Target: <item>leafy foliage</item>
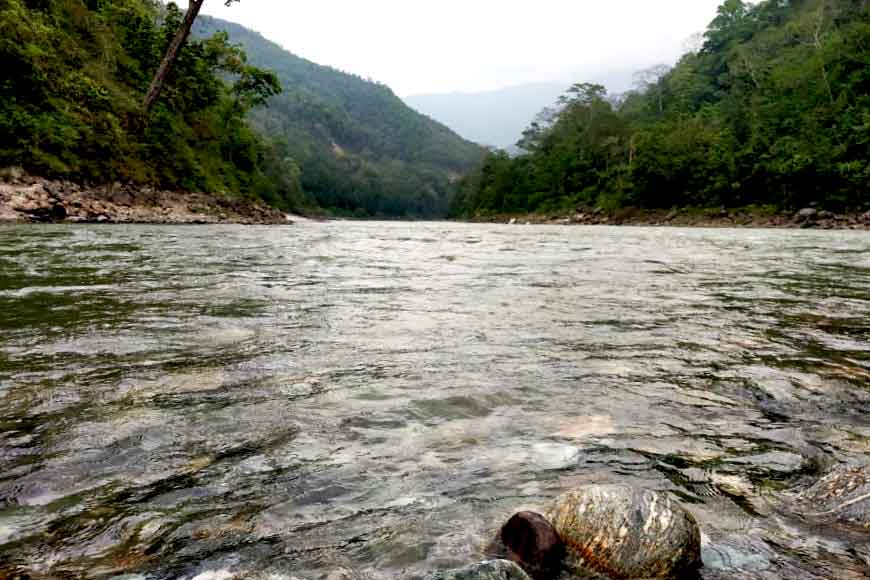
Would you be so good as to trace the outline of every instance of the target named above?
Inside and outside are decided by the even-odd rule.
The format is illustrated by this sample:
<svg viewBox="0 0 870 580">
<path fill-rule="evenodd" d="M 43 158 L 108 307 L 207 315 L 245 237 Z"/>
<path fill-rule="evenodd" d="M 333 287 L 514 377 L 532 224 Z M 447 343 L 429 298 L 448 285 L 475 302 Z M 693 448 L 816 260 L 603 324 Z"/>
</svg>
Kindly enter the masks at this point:
<svg viewBox="0 0 870 580">
<path fill-rule="evenodd" d="M 639 91 L 609 99 L 601 86 L 576 84 L 561 101 L 528 129 L 519 145 L 525 153 L 513 159 L 500 152 L 490 153 L 479 170 L 464 180 L 450 208 L 454 215 L 557 211 L 579 206 L 626 207 L 718 206 L 771 205 L 792 209 L 815 202 L 834 209 L 861 208 L 870 203 L 870 3 L 863 0 L 764 0 L 754 5 L 740 0 L 725 0 L 704 36 L 703 47 L 684 56 L 673 69 L 654 68 L 639 75 Z"/>
<path fill-rule="evenodd" d="M 0 5 L 0 56 L 5 68 L 0 87 L 0 164 L 17 164 L 43 175 L 98 183 L 119 180 L 172 188 L 258 195 L 290 210 L 304 204 L 300 183 L 270 179 L 270 148 L 246 122 L 247 112 L 281 90 L 273 74 L 248 65 L 244 51 L 229 43 L 226 34 L 188 43 L 182 50 L 164 95 L 147 120 L 142 116 L 139 103 L 165 49 L 184 16 L 173 3 L 164 9 L 156 3 L 142 0 L 5 0 Z"/>
</svg>

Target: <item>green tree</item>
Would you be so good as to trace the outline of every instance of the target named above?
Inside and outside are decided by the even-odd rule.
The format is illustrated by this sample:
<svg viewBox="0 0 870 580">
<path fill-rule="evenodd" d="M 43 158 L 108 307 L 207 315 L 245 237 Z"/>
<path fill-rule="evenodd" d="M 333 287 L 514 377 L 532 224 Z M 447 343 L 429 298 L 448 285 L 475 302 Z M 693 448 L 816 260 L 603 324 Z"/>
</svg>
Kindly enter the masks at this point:
<svg viewBox="0 0 870 580">
<path fill-rule="evenodd" d="M 671 69 L 661 67 L 639 74 L 637 90 L 611 100 L 595 85 L 576 84 L 560 101 L 553 113 L 531 125 L 519 144 L 524 154 L 513 158 L 490 158 L 477 175 L 467 178 L 451 210 L 457 215 L 498 211 L 510 206 L 506 199 L 527 199 L 527 211 L 563 210 L 574 206 L 647 207 L 773 205 L 791 210 L 814 202 L 832 209 L 864 208 L 870 201 L 870 153 L 867 123 L 870 113 L 870 4 L 861 0 L 765 0 L 755 3 L 725 0 L 706 32 L 703 45 L 696 45 Z"/>
<path fill-rule="evenodd" d="M 189 38 L 194 23 L 203 5 L 205 0 L 190 0 L 188 9 L 182 22 L 169 45 L 163 58 L 153 78 L 143 101 L 143 108 L 148 115 L 154 104 L 160 96 L 167 78 L 175 64 L 182 48 Z M 228 6 L 240 0 L 226 0 L 224 4 Z"/>
</svg>

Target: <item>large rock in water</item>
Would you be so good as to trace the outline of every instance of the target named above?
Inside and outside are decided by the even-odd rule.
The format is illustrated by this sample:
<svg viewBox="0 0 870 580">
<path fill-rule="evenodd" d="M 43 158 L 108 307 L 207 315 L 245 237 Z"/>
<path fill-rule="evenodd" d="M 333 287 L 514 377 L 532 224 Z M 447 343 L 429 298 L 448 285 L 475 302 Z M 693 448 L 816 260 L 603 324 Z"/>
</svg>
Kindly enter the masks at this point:
<svg viewBox="0 0 870 580">
<path fill-rule="evenodd" d="M 870 466 L 839 466 L 807 490 L 799 495 L 799 510 L 807 516 L 828 520 L 849 526 L 870 529 Z"/>
<path fill-rule="evenodd" d="M 580 573 L 591 569 L 615 579 L 656 578 L 670 578 L 686 575 L 700 568 L 700 530 L 694 517 L 667 495 L 646 490 L 639 490 L 627 485 L 593 485 L 579 488 L 560 496 L 547 514 L 549 520 L 566 545 L 566 567 Z"/>
<path fill-rule="evenodd" d="M 532 512 L 521 512 L 514 515 L 501 529 L 497 538 L 487 549 L 489 555 L 503 557 L 516 563 L 535 580 L 549 580 L 556 577 L 562 568 L 565 551 L 565 545 L 551 524 L 542 515 Z"/>
<path fill-rule="evenodd" d="M 531 580 L 527 574 L 516 564 L 512 562 L 504 560 L 489 560 L 465 568 L 447 571 L 442 571 L 436 572 L 427 576 L 426 580 Z"/>
</svg>

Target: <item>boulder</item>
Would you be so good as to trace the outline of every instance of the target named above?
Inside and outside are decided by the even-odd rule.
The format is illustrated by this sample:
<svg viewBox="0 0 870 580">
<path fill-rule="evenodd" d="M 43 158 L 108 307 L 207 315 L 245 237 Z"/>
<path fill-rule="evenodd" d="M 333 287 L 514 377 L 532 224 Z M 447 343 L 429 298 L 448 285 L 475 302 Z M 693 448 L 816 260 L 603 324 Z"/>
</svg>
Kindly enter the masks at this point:
<svg viewBox="0 0 870 580">
<path fill-rule="evenodd" d="M 546 516 L 566 545 L 566 566 L 578 575 L 590 570 L 617 579 L 646 578 L 668 578 L 691 574 L 701 566 L 700 549 L 700 529 L 693 516 L 668 495 L 623 485 L 592 485 L 576 489 L 558 497 Z"/>
<path fill-rule="evenodd" d="M 52 221 L 57 222 L 65 220 L 68 216 L 68 212 L 66 208 L 62 203 L 58 201 L 50 208 L 49 213 L 49 220 Z"/>
<path fill-rule="evenodd" d="M 801 221 L 808 221 L 815 220 L 818 216 L 818 210 L 814 208 L 806 208 L 799 211 L 795 216 L 795 218 Z"/>
<path fill-rule="evenodd" d="M 780 476 L 788 476 L 797 473 L 804 467 L 805 461 L 804 457 L 798 454 L 779 450 L 774 450 L 765 453 L 735 458 L 728 460 L 727 463 L 743 466 L 744 470 L 754 471 L 759 474 L 766 475 L 774 474 Z"/>
<path fill-rule="evenodd" d="M 548 580 L 556 577 L 560 572 L 565 554 L 565 545 L 551 524 L 542 515 L 532 512 L 520 512 L 511 517 L 501 529 L 497 537 L 487 550 L 487 554 L 515 562 L 535 580 Z"/>
<path fill-rule="evenodd" d="M 798 496 L 798 511 L 807 516 L 859 528 L 870 529 L 870 466 L 846 466 L 838 466 L 812 486 Z"/>
<path fill-rule="evenodd" d="M 14 202 L 13 207 L 19 212 L 26 215 L 31 221 L 40 222 L 55 222 L 62 221 L 67 218 L 68 214 L 67 208 L 63 205 L 61 201 L 55 197 L 50 197 L 45 195 L 40 192 L 36 192 L 30 197 L 20 198 Z"/>
<path fill-rule="evenodd" d="M 866 224 L 870 224 L 870 211 L 867 212 L 861 215 L 860 220 L 862 222 Z"/>
<path fill-rule="evenodd" d="M 26 177 L 26 172 L 20 167 L 13 166 L 0 169 L 0 177 L 4 182 L 16 184 L 22 181 Z"/>
<path fill-rule="evenodd" d="M 544 470 L 562 470 L 576 467 L 580 459 L 581 453 L 581 449 L 575 446 L 561 443 L 547 442 L 535 443 L 531 448 L 530 461 L 538 468 Z"/>
<path fill-rule="evenodd" d="M 505 560 L 489 560 L 465 568 L 446 571 L 441 571 L 433 573 L 426 577 L 426 580 L 531 580 L 527 574 L 515 563 Z"/>
</svg>

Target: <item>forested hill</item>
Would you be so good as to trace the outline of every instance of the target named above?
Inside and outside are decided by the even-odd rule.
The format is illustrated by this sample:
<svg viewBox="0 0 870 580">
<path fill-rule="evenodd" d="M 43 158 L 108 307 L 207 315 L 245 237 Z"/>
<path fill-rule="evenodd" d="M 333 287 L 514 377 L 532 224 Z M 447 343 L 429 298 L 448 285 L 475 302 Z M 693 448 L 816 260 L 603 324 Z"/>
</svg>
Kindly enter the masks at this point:
<svg viewBox="0 0 870 580">
<path fill-rule="evenodd" d="M 562 211 L 579 207 L 619 208 L 624 207 L 668 208 L 677 206 L 795 208 L 815 203 L 832 210 L 860 209 L 870 204 L 870 3 L 866 0 L 765 0 L 755 3 L 726 0 L 707 30 L 701 47 L 683 57 L 674 67 L 647 71 L 645 87 L 620 97 L 609 97 L 602 86 L 579 83 L 525 132 L 521 145 L 527 153 L 514 159 L 503 153 L 490 154 L 480 170 L 464 181 L 451 209 L 455 215 Z"/>
<path fill-rule="evenodd" d="M 94 184 L 119 182 L 177 190 L 194 190 L 261 197 L 290 210 L 303 200 L 294 183 L 273 180 L 268 174 L 284 174 L 277 155 L 271 154 L 267 144 L 251 130 L 245 119 L 250 108 L 263 103 L 277 87 L 276 79 L 247 65 L 238 50 L 220 36 L 187 45 L 181 53 L 162 97 L 147 117 L 141 101 L 183 14 L 173 5 L 160 12 L 156 3 L 149 0 L 84 1 L 80 0 L 6 0 L 0 3 L 0 166 L 21 166 L 37 175 Z"/>
<path fill-rule="evenodd" d="M 286 211 L 317 211 L 317 206 L 359 216 L 431 217 L 445 215 L 453 182 L 479 163 L 484 151 L 408 108 L 386 87 L 301 60 L 242 27 L 203 18 L 198 35 L 184 46 L 161 96 L 148 115 L 142 106 L 143 96 L 184 15 L 175 5 L 148 0 L 3 0 L 0 6 L 0 167 L 21 166 L 35 175 L 95 185 L 119 182 L 135 187 L 261 198 Z M 248 59 L 238 44 L 251 50 Z M 274 96 L 283 83 L 284 94 Z"/>
<path fill-rule="evenodd" d="M 236 24 L 209 17 L 200 17 L 194 32 L 198 37 L 209 37 L 220 31 L 227 31 L 231 43 L 241 44 L 250 63 L 277 73 L 284 91 L 270 100 L 268 107 L 256 110 L 251 117 L 256 128 L 275 140 L 285 158 L 290 159 L 298 169 L 303 189 L 313 195 L 321 207 L 359 215 L 418 216 L 442 216 L 446 214 L 449 196 L 457 179 L 477 166 L 484 153 L 480 147 L 462 139 L 448 128 L 410 109 L 386 86 L 307 61 L 290 53 L 256 33 Z"/>
</svg>

